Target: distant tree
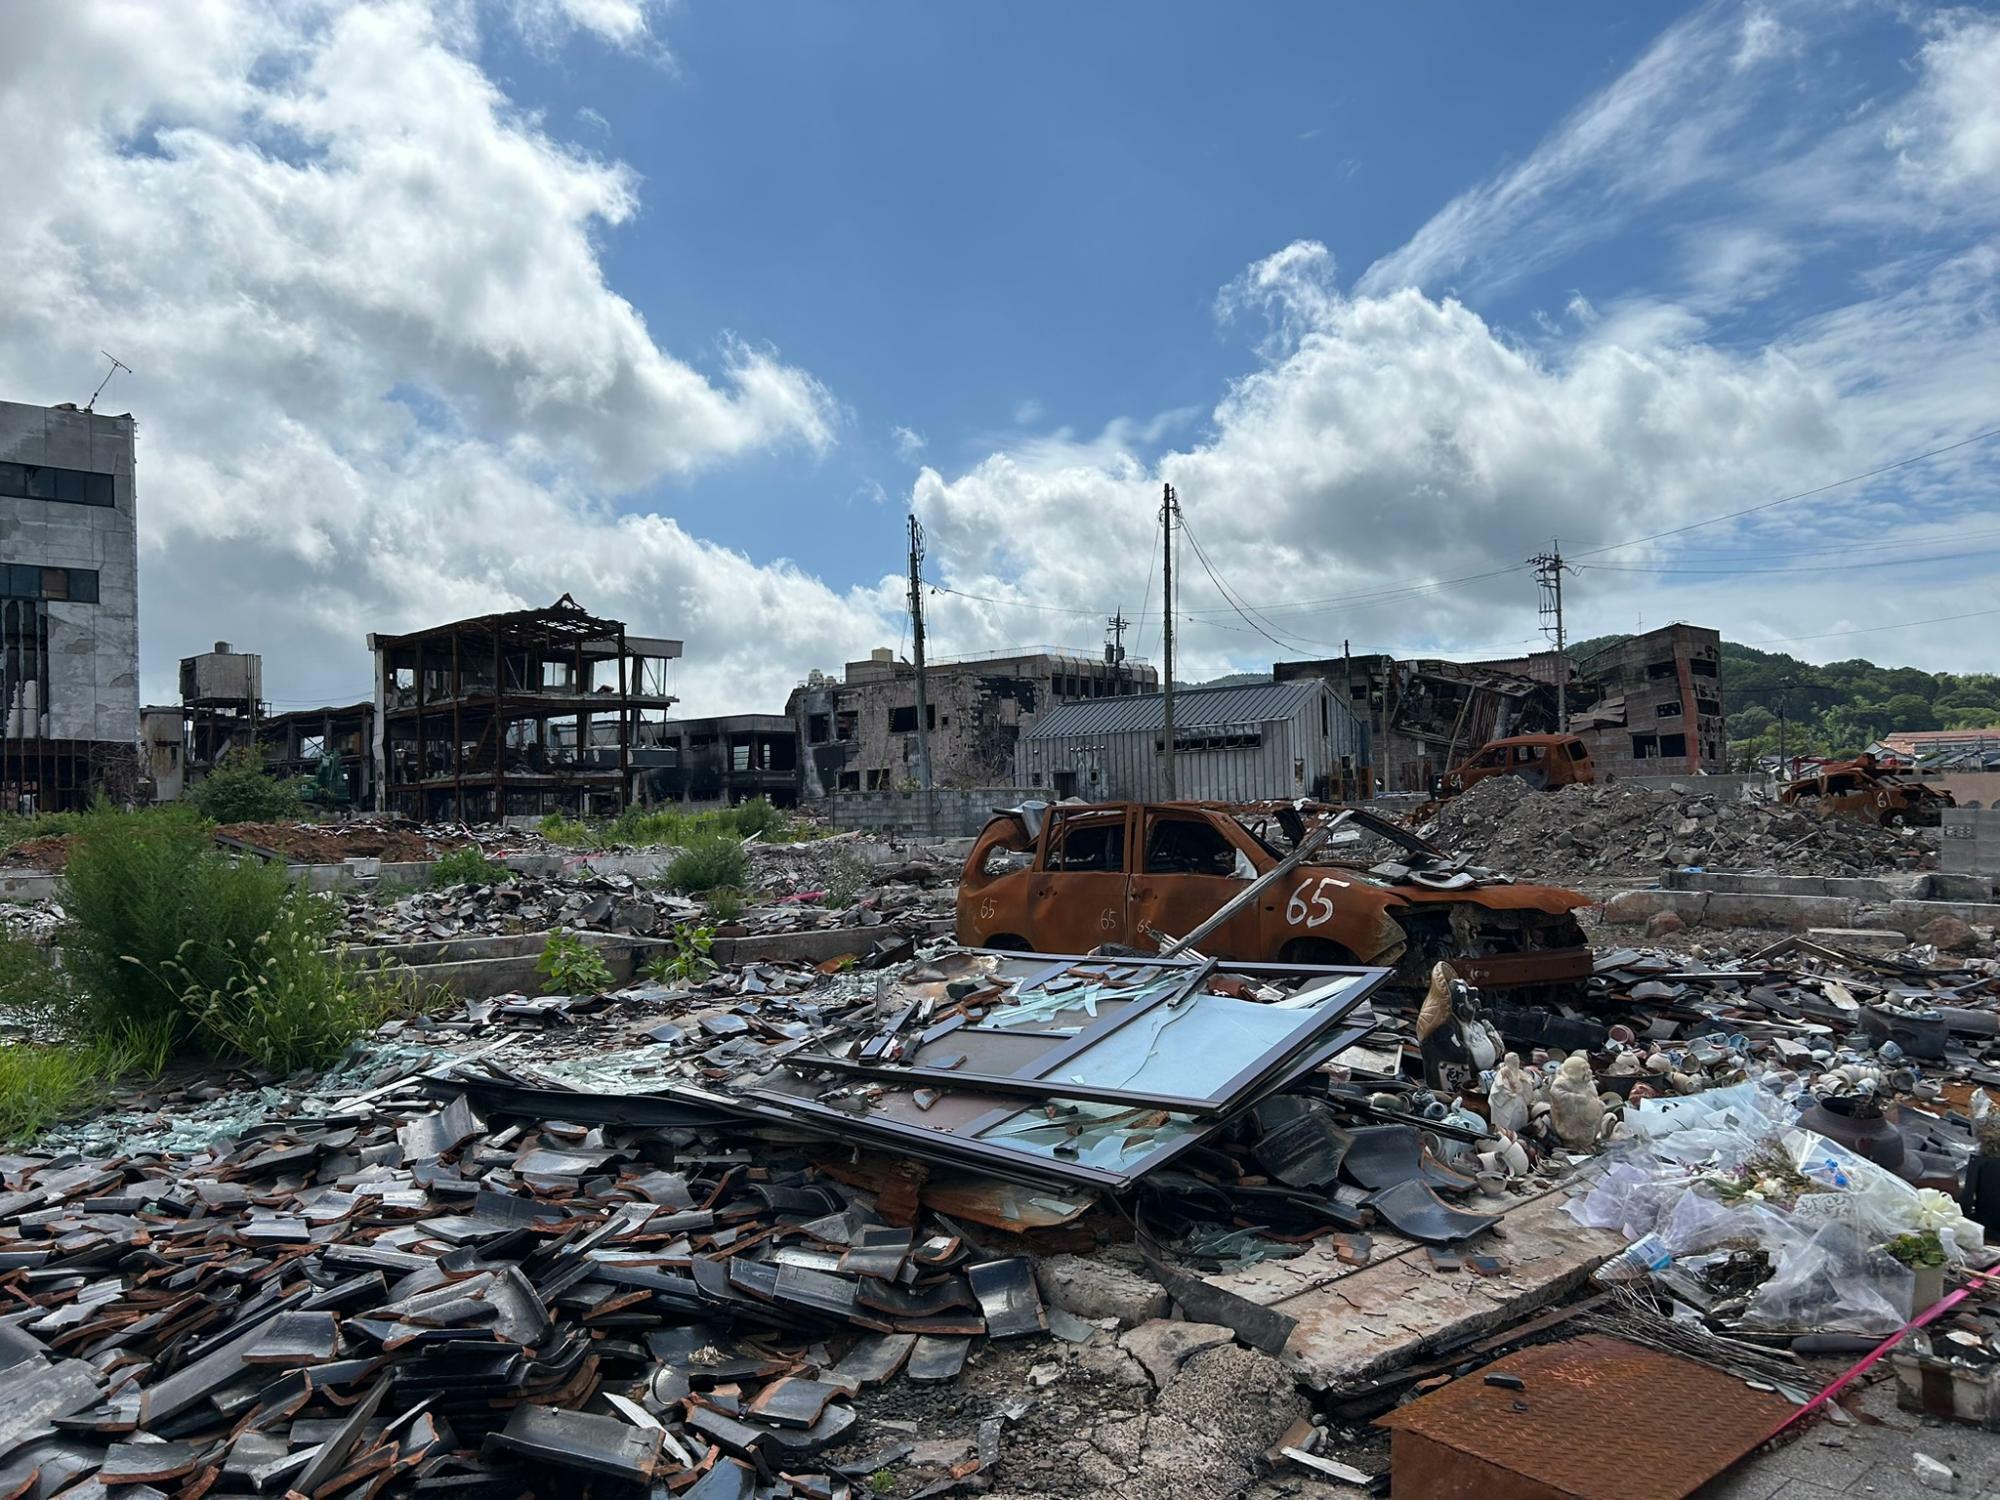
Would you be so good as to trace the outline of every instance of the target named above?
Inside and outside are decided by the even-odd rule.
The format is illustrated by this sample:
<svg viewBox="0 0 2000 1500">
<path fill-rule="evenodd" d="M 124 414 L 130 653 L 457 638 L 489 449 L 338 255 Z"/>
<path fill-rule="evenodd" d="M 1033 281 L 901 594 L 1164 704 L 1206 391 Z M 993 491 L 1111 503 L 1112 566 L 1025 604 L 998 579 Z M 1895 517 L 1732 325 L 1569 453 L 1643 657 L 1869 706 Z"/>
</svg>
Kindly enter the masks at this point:
<svg viewBox="0 0 2000 1500">
<path fill-rule="evenodd" d="M 1900 692 L 1888 698 L 1882 706 L 1883 713 L 1888 722 L 1888 732 L 1907 731 L 1926 731 L 1938 728 L 1938 720 L 1928 699 L 1913 692 Z"/>
</svg>

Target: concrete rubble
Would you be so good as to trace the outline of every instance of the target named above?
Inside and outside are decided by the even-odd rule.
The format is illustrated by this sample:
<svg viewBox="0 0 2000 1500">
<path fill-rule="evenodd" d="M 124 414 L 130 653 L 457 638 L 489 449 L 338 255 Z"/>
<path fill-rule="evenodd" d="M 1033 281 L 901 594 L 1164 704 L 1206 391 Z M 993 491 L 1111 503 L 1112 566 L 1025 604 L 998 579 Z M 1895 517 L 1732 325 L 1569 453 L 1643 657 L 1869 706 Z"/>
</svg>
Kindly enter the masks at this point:
<svg viewBox="0 0 2000 1500">
<path fill-rule="evenodd" d="M 1934 829 L 1893 829 L 1860 821 L 1682 789 L 1657 790 L 1610 785 L 1576 785 L 1549 794 L 1532 790 L 1518 777 L 1489 778 L 1443 804 L 1424 833 L 1446 847 L 1522 875 L 1573 884 L 1658 875 L 1663 870 L 1691 866 L 1737 870 L 1780 870 L 1793 875 L 1844 875 L 1937 868 L 1938 832 Z"/>
</svg>

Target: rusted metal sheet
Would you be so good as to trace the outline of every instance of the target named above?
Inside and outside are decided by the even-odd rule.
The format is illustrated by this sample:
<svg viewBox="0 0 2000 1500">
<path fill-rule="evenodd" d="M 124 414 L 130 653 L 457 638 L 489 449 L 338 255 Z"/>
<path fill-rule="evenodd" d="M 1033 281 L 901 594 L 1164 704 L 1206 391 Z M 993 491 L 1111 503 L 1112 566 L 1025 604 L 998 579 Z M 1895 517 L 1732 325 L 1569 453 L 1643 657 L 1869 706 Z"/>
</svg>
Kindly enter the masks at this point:
<svg viewBox="0 0 2000 1500">
<path fill-rule="evenodd" d="M 1706 1365 L 1605 1336 L 1590 1336 L 1524 1350 L 1444 1386 L 1377 1421 L 1392 1432 L 1393 1496 L 1439 1500 L 1517 1500 L 1561 1496 L 1584 1500 L 1679 1500 L 1731 1466 L 1758 1444 L 1792 1409 L 1789 1402 Z"/>
</svg>

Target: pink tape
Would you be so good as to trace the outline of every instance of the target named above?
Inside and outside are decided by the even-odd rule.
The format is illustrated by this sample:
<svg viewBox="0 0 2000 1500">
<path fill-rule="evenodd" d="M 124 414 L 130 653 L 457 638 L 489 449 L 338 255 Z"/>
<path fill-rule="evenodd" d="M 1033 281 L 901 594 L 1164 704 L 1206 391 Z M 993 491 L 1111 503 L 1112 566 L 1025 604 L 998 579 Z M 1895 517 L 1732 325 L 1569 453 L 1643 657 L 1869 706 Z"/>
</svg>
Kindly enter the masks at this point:
<svg viewBox="0 0 2000 1500">
<path fill-rule="evenodd" d="M 1974 1287 L 1963 1287 L 1945 1297 L 1890 1336 L 1853 1366 L 1806 1403 L 1793 1412 L 1761 1440 L 1759 1446 L 1774 1439 L 1833 1398 L 1882 1359 L 1911 1332 L 1927 1325 L 1972 1296 Z M 1989 1279 L 1979 1273 L 1965 1272 L 1981 1281 Z"/>
</svg>

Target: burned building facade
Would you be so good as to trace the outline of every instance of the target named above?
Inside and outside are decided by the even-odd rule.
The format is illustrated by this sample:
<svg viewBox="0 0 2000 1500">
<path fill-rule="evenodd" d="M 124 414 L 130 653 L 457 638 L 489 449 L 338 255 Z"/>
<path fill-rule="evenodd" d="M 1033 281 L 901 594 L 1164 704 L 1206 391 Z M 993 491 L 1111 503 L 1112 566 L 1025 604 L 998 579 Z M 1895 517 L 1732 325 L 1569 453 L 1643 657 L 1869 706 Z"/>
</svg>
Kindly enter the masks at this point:
<svg viewBox="0 0 2000 1500">
<path fill-rule="evenodd" d="M 1587 740 L 1600 779 L 1623 775 L 1720 773 L 1728 769 L 1719 631 L 1676 623 L 1612 645 L 1576 663 L 1577 674 L 1591 691 L 1591 701 L 1582 709 L 1571 708 L 1570 729 Z"/>
<path fill-rule="evenodd" d="M 1436 781 L 1491 739 L 1560 732 L 1565 707 L 1568 729 L 1588 742 L 1599 779 L 1628 775 L 1718 772 L 1727 769 L 1718 631 L 1678 624 L 1638 635 L 1579 660 L 1542 652 L 1508 660 L 1465 662 L 1370 655 L 1276 663 L 1272 674 L 1280 681 L 1311 677 L 1325 680 L 1368 729 L 1374 786 L 1385 793 L 1428 793 Z"/>
<path fill-rule="evenodd" d="M 631 635 L 622 621 L 592 616 L 566 594 L 551 607 L 488 615 L 399 636 L 368 636 L 376 667 L 372 752 L 377 809 L 420 818 L 484 822 L 509 817 L 614 816 L 635 800 L 634 778 L 667 759 L 668 662 L 682 654 L 680 641 Z"/>
<path fill-rule="evenodd" d="M 0 401 L 0 808 L 48 811 L 85 807 L 97 789 L 128 796 L 138 785 L 140 712 L 138 667 L 135 424 L 130 415 L 103 415 L 69 406 L 45 407 Z"/>
<path fill-rule="evenodd" d="M 1361 742 L 1370 758 L 1357 780 L 1385 793 L 1429 792 L 1435 780 L 1488 740 L 1554 728 L 1557 695 L 1552 683 L 1526 673 L 1442 660 L 1400 660 L 1380 654 L 1277 663 L 1272 671 L 1276 681 L 1323 679 L 1367 731 Z"/>
<path fill-rule="evenodd" d="M 1151 665 L 1130 660 L 1114 662 L 1077 654 L 1042 652 L 932 661 L 926 674 L 930 758 L 936 787 L 957 788 L 1010 785 L 1015 780 L 1017 748 L 1038 715 L 1061 703 L 1140 695 L 1158 691 L 1158 672 Z M 797 728 L 802 764 L 802 796 L 813 801 L 844 791 L 894 790 L 912 783 L 916 775 L 916 701 L 914 668 L 885 648 L 874 651 L 867 660 L 848 663 L 840 681 L 816 672 L 790 695 L 785 714 Z"/>
<path fill-rule="evenodd" d="M 286 779 L 299 779 L 310 783 L 312 799 L 316 806 L 366 810 L 375 807 L 373 754 L 375 705 L 367 700 L 356 704 L 302 709 L 263 717 L 257 727 L 257 740 L 267 774 Z"/>
<path fill-rule="evenodd" d="M 760 797 L 779 807 L 795 806 L 799 798 L 799 738 L 795 722 L 783 714 L 739 714 L 696 719 L 674 719 L 665 724 L 665 763 L 642 774 L 639 784 L 645 802 L 712 803 L 734 804 Z"/>
</svg>

